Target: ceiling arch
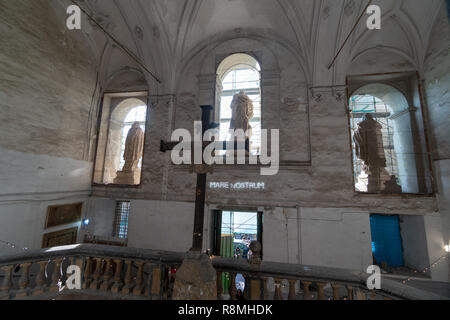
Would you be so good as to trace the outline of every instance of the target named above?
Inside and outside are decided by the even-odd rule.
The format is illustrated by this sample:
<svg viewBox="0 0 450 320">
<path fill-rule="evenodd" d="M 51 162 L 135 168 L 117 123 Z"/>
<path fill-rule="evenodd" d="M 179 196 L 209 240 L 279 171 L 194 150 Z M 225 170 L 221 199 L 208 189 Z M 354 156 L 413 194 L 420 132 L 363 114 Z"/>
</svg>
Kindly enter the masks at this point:
<svg viewBox="0 0 450 320">
<path fill-rule="evenodd" d="M 87 0 L 83 2 L 102 20 L 102 24 L 143 61 L 162 79 L 164 92 L 174 90 L 178 71 L 182 70 L 182 66 L 194 52 L 220 39 L 225 41 L 239 34 L 281 43 L 299 58 L 311 85 L 324 85 L 342 82 L 345 77 L 343 73 L 350 62 L 363 53 L 381 47 L 407 55 L 407 61 L 414 61 L 414 67 L 420 71 L 423 65 L 432 29 L 445 0 L 373 0 L 373 4 L 379 5 L 382 10 L 382 31 L 371 31 L 367 29 L 364 17 L 356 28 L 334 67 L 329 70 L 328 66 L 353 27 L 366 5 L 365 1 L 353 0 L 115 0 Z"/>
</svg>

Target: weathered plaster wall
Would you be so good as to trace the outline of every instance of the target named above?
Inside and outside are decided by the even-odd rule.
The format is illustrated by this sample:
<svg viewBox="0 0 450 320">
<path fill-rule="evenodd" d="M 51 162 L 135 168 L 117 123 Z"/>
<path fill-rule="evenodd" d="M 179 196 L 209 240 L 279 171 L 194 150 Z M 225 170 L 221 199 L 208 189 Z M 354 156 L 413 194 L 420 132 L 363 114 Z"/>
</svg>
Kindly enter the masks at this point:
<svg viewBox="0 0 450 320">
<path fill-rule="evenodd" d="M 208 175 L 208 182 L 265 182 L 265 190 L 207 190 L 204 229 L 204 249 L 209 248 L 211 241 L 211 210 L 218 208 L 249 209 L 264 211 L 264 231 L 263 235 L 264 259 L 271 261 L 298 263 L 364 270 L 372 264 L 369 213 L 383 213 L 416 215 L 420 217 L 436 210 L 436 200 L 431 197 L 383 196 L 356 194 L 353 188 L 352 166 L 345 90 L 341 87 L 330 87 L 308 90 L 307 80 L 299 63 L 287 50 L 269 45 L 269 49 L 258 41 L 237 39 L 206 48 L 204 52 L 191 59 L 178 79 L 179 87 L 176 96 L 160 98 L 149 106 L 142 185 L 137 188 L 120 188 L 94 187 L 94 196 L 133 199 L 129 227 L 129 246 L 179 251 L 187 251 L 191 246 L 196 176 L 189 172 L 189 166 L 172 166 L 169 153 L 159 153 L 159 140 L 170 140 L 170 134 L 174 129 L 183 128 L 193 131 L 193 122 L 200 119 L 201 112 L 198 105 L 214 103 L 215 77 L 215 67 L 226 54 L 237 52 L 252 52 L 262 60 L 262 76 L 264 128 L 281 128 L 281 168 L 277 176 L 261 176 L 259 167 L 215 166 L 213 174 Z M 424 264 L 429 263 L 424 257 Z"/>
<path fill-rule="evenodd" d="M 428 267 L 430 259 L 428 253 L 425 225 L 423 216 L 400 216 L 400 228 L 403 245 L 403 255 L 405 266 L 421 271 Z"/>
<path fill-rule="evenodd" d="M 438 197 L 439 211 L 442 218 L 441 226 L 436 225 L 437 228 L 441 228 L 444 240 L 439 249 L 435 247 L 437 251 L 436 255 L 444 254 L 442 246 L 450 244 L 450 127 L 449 125 L 450 117 L 450 27 L 448 17 L 443 9 L 440 16 L 434 28 L 426 60 L 424 76 L 424 91 L 427 104 L 431 131 L 431 143 L 432 147 Z"/>
<path fill-rule="evenodd" d="M 45 201 L 35 200 L 37 201 L 14 201 L 4 202 L 0 204 L 0 240 L 9 242 L 15 244 L 17 248 L 12 248 L 0 243 L 0 253 L 19 251 L 23 248 L 27 248 L 31 250 L 42 248 L 42 244 L 43 234 L 77 227 L 79 228 L 78 237 L 78 241 L 82 241 L 84 232 L 81 228 L 81 222 L 74 223 L 56 227 L 45 229 L 47 207 L 53 205 L 61 205 L 69 203 L 77 203 L 81 202 L 86 203 L 87 195 L 72 195 L 69 200 Z M 83 204 L 83 216 L 87 213 L 87 208 Z"/>
<path fill-rule="evenodd" d="M 19 1 L 1 1 L 0 6 L 0 37 L 2 41 L 0 48 L 0 198 L 0 240 L 16 241 L 18 245 L 39 248 L 41 244 L 44 225 L 48 205 L 55 203 L 71 203 L 86 199 L 89 194 L 92 170 L 89 146 L 90 138 L 87 133 L 92 114 L 92 100 L 95 84 L 95 65 L 94 58 L 81 32 L 66 30 L 66 10 L 56 2 L 40 0 L 36 1 L 17 0 Z"/>
<path fill-rule="evenodd" d="M 429 215 L 424 217 L 425 226 L 425 230 L 427 237 L 427 246 L 430 262 L 428 267 L 432 266 L 431 267 L 431 275 L 433 280 L 440 281 L 449 281 L 450 266 L 447 259 L 445 260 L 441 260 L 444 256 L 449 254 L 444 251 L 444 241 L 442 225 L 442 217 L 438 214 L 434 215 Z M 438 262 L 440 263 L 434 266 L 432 265 Z"/>
<path fill-rule="evenodd" d="M 354 194 L 349 132 L 345 98 L 345 89 L 341 87 L 328 87 L 308 89 L 308 76 L 300 60 L 282 44 L 265 39 L 263 35 L 257 39 L 240 34 L 229 40 L 212 39 L 210 43 L 188 55 L 179 74 L 177 95 L 158 98 L 149 107 L 142 184 L 139 188 L 110 189 L 96 186 L 94 194 L 99 197 L 124 195 L 130 198 L 151 200 L 194 201 L 196 177 L 185 167 L 176 167 L 171 164 L 170 155 L 159 152 L 159 140 L 168 141 L 173 130 L 183 128 L 193 131 L 193 122 L 200 120 L 200 105 L 215 103 L 216 68 L 227 55 L 239 52 L 249 52 L 261 61 L 263 128 L 280 129 L 280 155 L 281 165 L 279 174 L 275 176 L 260 176 L 260 167 L 216 166 L 213 174 L 208 176 L 208 182 L 264 182 L 266 187 L 263 191 L 243 190 L 239 192 L 227 190 L 207 190 L 207 202 L 225 205 L 333 207 L 354 207 L 366 211 L 376 210 L 388 213 L 422 214 L 436 210 L 435 199 L 424 197 L 373 196 Z"/>
<path fill-rule="evenodd" d="M 424 75 L 425 83 L 424 87 L 426 94 L 433 138 L 432 141 L 432 147 L 434 155 L 434 160 L 445 160 L 450 158 L 450 129 L 448 125 L 448 121 L 450 117 L 450 60 L 449 56 L 450 52 L 450 30 L 449 21 L 445 11 L 442 11 L 441 15 L 434 28 L 427 56 Z"/>
<path fill-rule="evenodd" d="M 86 205 L 88 214 L 86 216 L 90 221 L 89 225 L 85 229 L 85 233 L 89 236 L 96 236 L 101 238 L 106 239 L 112 238 L 115 216 L 116 200 L 112 199 L 102 199 L 96 198 L 94 199 L 90 198 Z"/>
<path fill-rule="evenodd" d="M 274 207 L 258 209 L 264 213 L 263 240 L 264 259 L 268 261 L 325 266 L 330 266 L 360 270 L 364 270 L 372 263 L 371 254 L 371 242 L 369 216 L 368 212 L 359 212 L 349 208 L 345 209 L 289 208 Z M 194 214 L 194 204 L 189 202 L 154 201 L 144 200 L 131 200 L 131 206 L 129 220 L 129 234 L 128 243 L 129 247 L 185 252 L 191 248 Z M 89 205 L 90 209 L 89 217 L 93 219 L 88 232 L 97 236 L 111 237 L 114 218 L 114 201 L 110 199 L 98 198 L 91 198 Z M 212 210 L 218 207 L 210 204 L 205 210 L 204 231 L 204 250 L 210 248 L 213 236 L 212 224 L 213 214 Z"/>
<path fill-rule="evenodd" d="M 186 252 L 191 248 L 194 216 L 194 207 L 193 203 L 173 202 L 149 201 L 132 201 L 129 220 L 129 247 L 145 248 L 181 252 Z"/>
</svg>

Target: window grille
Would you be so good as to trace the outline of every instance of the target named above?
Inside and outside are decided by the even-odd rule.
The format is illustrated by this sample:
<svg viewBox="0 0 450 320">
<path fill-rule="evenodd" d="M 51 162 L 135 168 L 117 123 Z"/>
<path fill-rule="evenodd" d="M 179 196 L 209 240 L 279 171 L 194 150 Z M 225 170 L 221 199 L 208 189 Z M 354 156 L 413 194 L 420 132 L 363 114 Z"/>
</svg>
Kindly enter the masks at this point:
<svg viewBox="0 0 450 320">
<path fill-rule="evenodd" d="M 116 203 L 115 216 L 113 233 L 113 237 L 124 239 L 127 239 L 128 235 L 128 224 L 130 208 L 131 203 L 128 201 L 119 201 Z"/>
</svg>

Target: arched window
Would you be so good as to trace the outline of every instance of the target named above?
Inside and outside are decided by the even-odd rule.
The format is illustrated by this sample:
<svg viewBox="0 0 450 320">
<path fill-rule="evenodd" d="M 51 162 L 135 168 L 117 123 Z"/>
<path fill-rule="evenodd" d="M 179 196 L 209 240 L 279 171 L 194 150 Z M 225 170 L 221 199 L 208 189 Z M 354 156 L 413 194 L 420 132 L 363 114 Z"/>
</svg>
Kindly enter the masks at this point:
<svg viewBox="0 0 450 320">
<path fill-rule="evenodd" d="M 147 107 L 144 102 L 146 93 L 138 93 L 135 97 L 122 96 L 121 94 L 109 94 L 105 95 L 97 149 L 97 153 L 94 177 L 94 183 L 107 185 L 111 184 L 124 185 L 136 185 L 140 184 L 145 130 L 146 126 Z M 126 142 L 130 133 L 130 151 L 128 155 L 128 162 L 125 161 Z M 131 130 L 135 125 L 135 129 Z M 134 158 L 139 157 L 139 160 Z"/>
<path fill-rule="evenodd" d="M 422 139 L 417 125 L 416 112 L 417 108 L 411 107 L 403 93 L 391 86 L 378 83 L 373 83 L 362 87 L 354 92 L 349 101 L 349 112 L 353 151 L 353 162 L 355 189 L 359 192 L 378 193 L 428 193 L 429 175 L 425 170 L 426 153 L 424 153 L 421 144 Z"/>
<path fill-rule="evenodd" d="M 230 108 L 234 95 L 242 91 L 249 96 L 253 103 L 254 109 L 254 115 L 250 122 L 252 129 L 252 134 L 250 140 L 250 152 L 254 155 L 259 155 L 261 146 L 261 104 L 260 65 L 256 59 L 247 54 L 233 54 L 222 61 L 217 70 L 217 80 L 218 84 L 216 92 L 216 119 L 220 124 L 220 135 L 221 141 L 225 141 L 229 139 L 229 130 L 232 113 Z"/>
</svg>

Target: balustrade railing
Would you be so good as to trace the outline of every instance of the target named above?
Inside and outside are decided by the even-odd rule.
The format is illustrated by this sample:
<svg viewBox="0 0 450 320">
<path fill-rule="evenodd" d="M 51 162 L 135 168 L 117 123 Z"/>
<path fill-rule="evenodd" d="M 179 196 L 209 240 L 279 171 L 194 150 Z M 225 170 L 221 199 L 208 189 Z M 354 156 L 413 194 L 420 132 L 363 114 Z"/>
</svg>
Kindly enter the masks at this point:
<svg viewBox="0 0 450 320">
<path fill-rule="evenodd" d="M 80 245 L 31 251 L 16 254 L 0 255 L 0 300 L 27 299 L 69 299 L 76 294 L 79 298 L 118 299 L 171 299 L 173 287 L 176 275 L 174 271 L 180 267 L 185 254 L 159 251 L 83 244 Z M 381 290 L 368 291 L 366 284 L 368 275 L 357 271 L 269 262 L 250 263 L 245 260 L 216 257 L 211 257 L 213 265 L 217 272 L 217 300 L 227 299 L 268 300 L 312 300 L 381 300 L 404 299 L 444 299 L 439 296 L 407 286 L 389 279 L 383 279 Z M 72 265 L 78 266 L 81 273 L 81 289 L 69 290 L 66 286 L 68 277 L 67 268 Z M 239 273 L 245 280 L 245 289 L 239 293 L 236 284 L 236 277 Z M 227 288 L 223 288 L 222 274 L 227 274 Z"/>
</svg>

